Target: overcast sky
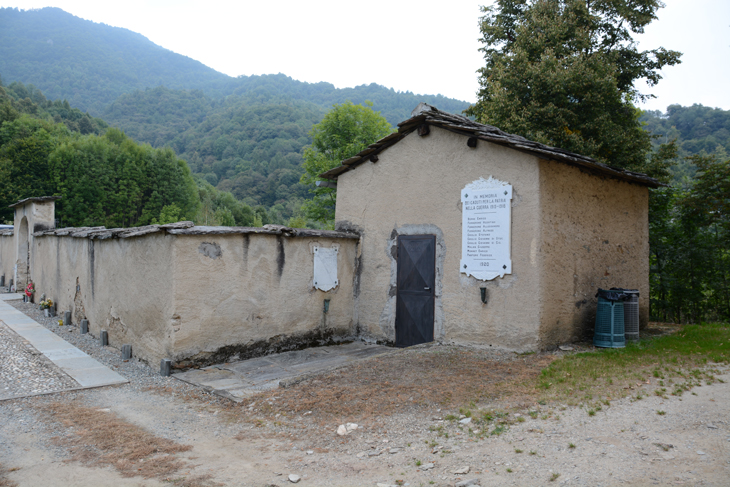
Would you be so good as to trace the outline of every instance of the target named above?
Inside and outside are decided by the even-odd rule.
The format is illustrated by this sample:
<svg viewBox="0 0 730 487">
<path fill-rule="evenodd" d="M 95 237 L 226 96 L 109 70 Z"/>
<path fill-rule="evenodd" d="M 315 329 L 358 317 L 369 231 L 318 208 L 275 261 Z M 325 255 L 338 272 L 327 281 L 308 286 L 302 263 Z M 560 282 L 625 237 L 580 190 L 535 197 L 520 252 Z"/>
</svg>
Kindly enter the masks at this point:
<svg viewBox="0 0 730 487">
<path fill-rule="evenodd" d="M 446 2 L 399 2 L 391 0 L 372 0 L 365 2 L 310 0 L 247 1 L 209 0 L 127 0 L 120 2 L 93 0 L 0 0 L 0 6 L 25 9 L 55 6 L 82 18 L 139 32 L 158 45 L 190 57 L 230 76 L 281 73 L 302 81 L 312 82 L 327 81 L 338 87 L 350 87 L 373 82 L 402 91 L 409 91 L 419 94 L 438 94 L 474 102 L 478 85 L 476 71 L 482 64 L 478 31 L 479 6 L 489 1 L 453 0 Z M 657 96 L 641 108 L 664 111 L 669 104 L 689 105 L 696 103 L 729 110 L 730 104 L 730 0 L 666 0 L 667 7 L 659 11 L 658 18 L 639 39 L 642 50 L 663 47 L 684 52 L 682 65 L 663 70 L 664 79 L 651 90 L 643 81 L 637 86 L 641 90 Z"/>
</svg>

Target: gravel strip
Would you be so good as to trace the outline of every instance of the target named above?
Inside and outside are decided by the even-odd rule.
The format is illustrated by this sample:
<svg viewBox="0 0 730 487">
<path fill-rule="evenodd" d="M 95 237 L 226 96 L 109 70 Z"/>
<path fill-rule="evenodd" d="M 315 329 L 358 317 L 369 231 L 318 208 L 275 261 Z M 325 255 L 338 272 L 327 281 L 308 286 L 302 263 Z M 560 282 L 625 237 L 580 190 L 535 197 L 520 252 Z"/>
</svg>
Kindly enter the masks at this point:
<svg viewBox="0 0 730 487">
<path fill-rule="evenodd" d="M 2 365 L 0 369 L 0 401 L 13 398 L 56 392 L 78 388 L 80 385 L 17 333 L 0 321 L 0 356 L 2 356 Z"/>
<path fill-rule="evenodd" d="M 112 346 L 101 347 L 98 338 L 89 333 L 81 335 L 78 323 L 74 323 L 70 326 L 59 326 L 60 316 L 54 317 L 45 317 L 43 310 L 40 310 L 37 304 L 23 302 L 18 300 L 8 302 L 8 303 L 54 333 L 130 381 L 130 385 L 135 389 L 146 388 L 154 386 L 174 387 L 180 385 L 187 390 L 190 386 L 183 385 L 179 380 L 160 376 L 158 370 L 154 370 L 145 363 L 133 357 L 131 360 L 122 360 L 120 350 Z"/>
</svg>

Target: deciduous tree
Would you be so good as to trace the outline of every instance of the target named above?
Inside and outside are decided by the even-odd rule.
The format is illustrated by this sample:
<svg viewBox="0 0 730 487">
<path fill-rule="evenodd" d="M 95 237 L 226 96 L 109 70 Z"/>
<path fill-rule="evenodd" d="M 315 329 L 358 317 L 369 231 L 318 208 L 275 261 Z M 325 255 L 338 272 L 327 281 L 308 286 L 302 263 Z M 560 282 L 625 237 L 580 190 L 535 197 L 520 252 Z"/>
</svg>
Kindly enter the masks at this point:
<svg viewBox="0 0 730 487">
<path fill-rule="evenodd" d="M 534 140 L 590 156 L 610 165 L 642 170 L 651 147 L 649 134 L 642 129 L 638 119 L 640 113 L 632 104 L 651 96 L 641 93 L 634 85 L 643 77 L 651 87 L 661 79 L 659 69 L 679 63 L 680 53 L 661 48 L 639 52 L 632 35 L 643 32 L 645 26 L 656 19 L 656 12 L 663 4 L 658 0 L 497 0 L 493 6 L 482 7 L 481 27 L 485 67 L 480 69 L 480 89 L 477 103 L 466 112 L 483 122 Z"/>
<path fill-rule="evenodd" d="M 314 125 L 310 133 L 313 142 L 304 152 L 304 166 L 305 171 L 300 180 L 303 184 L 314 185 L 316 181 L 325 181 L 318 175 L 339 165 L 341 161 L 358 153 L 374 142 L 392 132 L 392 128 L 385 118 L 371 108 L 373 104 L 355 105 L 348 101 L 342 104 L 335 104 L 320 123 Z M 321 187 L 314 187 L 309 191 L 315 194 L 313 199 L 305 203 L 304 209 L 308 217 L 324 224 L 333 224 L 336 199 L 336 189 Z"/>
</svg>

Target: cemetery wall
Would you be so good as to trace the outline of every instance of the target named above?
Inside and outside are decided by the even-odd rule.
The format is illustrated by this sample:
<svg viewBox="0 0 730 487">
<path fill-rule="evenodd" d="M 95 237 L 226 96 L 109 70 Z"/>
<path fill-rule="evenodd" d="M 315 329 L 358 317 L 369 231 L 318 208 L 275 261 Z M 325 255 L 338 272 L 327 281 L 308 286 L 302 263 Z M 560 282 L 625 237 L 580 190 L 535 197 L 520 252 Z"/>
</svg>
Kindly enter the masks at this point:
<svg viewBox="0 0 730 487">
<path fill-rule="evenodd" d="M 352 334 L 353 282 L 358 239 L 324 231 L 321 235 L 291 236 L 253 229 L 223 230 L 219 227 L 192 227 L 175 234 L 170 230 L 129 238 L 97 239 L 57 235 L 49 232 L 34 239 L 31 255 L 32 276 L 39 296 L 44 293 L 56 301 L 59 314 L 66 310 L 73 310 L 73 322 L 88 318 L 90 332 L 97 337 L 100 330 L 108 330 L 110 345 L 120 348 L 124 344 L 132 344 L 134 356 L 155 364 L 162 358 L 170 358 L 178 365 L 204 364 L 296 348 L 316 343 L 337 340 Z M 313 288 L 313 247 L 338 247 L 338 287 L 327 292 Z M 324 312 L 324 299 L 329 299 L 328 312 Z"/>
<path fill-rule="evenodd" d="M 241 234 L 222 236 L 193 235 L 177 236 L 174 240 L 174 313 L 169 320 L 173 336 L 176 362 L 186 358 L 193 361 L 218 362 L 225 357 L 236 356 L 240 358 L 261 355 L 270 350 L 299 348 L 306 344 L 330 343 L 355 334 L 352 318 L 353 308 L 353 287 L 358 239 L 317 236 L 305 237 L 287 237 L 282 235 Z M 316 249 L 337 248 L 337 287 L 325 292 L 314 287 L 313 258 Z"/>
<path fill-rule="evenodd" d="M 0 231 L 0 276 L 5 275 L 5 286 L 9 285 L 10 279 L 13 279 L 13 273 L 15 257 L 15 251 L 13 231 L 11 230 L 7 230 L 3 231 Z"/>
<path fill-rule="evenodd" d="M 544 286 L 540 289 L 543 308 L 540 332 L 541 342 L 547 345 L 556 345 L 573 339 L 593 336 L 597 300 L 595 296 L 598 288 L 620 287 L 640 290 L 640 324 L 645 327 L 649 317 L 649 256 L 648 189 L 644 186 L 590 174 L 562 163 L 540 160 L 540 185 L 543 238 L 540 246 L 541 264 Z"/>
<path fill-rule="evenodd" d="M 480 140 L 476 148 L 468 147 L 466 137 L 432 126 L 429 135 L 422 137 L 414 132 L 379 154 L 378 162 L 365 162 L 355 170 L 341 174 L 338 179 L 337 228 L 362 231 L 362 269 L 354 319 L 363 335 L 393 341 L 395 336 L 396 279 L 397 265 L 395 248 L 398 234 L 436 234 L 437 245 L 435 340 L 440 341 L 501 347 L 509 349 L 529 350 L 538 348 L 538 328 L 541 310 L 539 297 L 543 283 L 539 260 L 540 218 L 540 183 L 537 157 Z M 474 180 L 491 177 L 513 184 L 512 217 L 512 273 L 490 281 L 481 281 L 460 272 L 462 229 L 461 189 Z M 481 287 L 487 288 L 487 304 L 481 303 Z"/>
</svg>

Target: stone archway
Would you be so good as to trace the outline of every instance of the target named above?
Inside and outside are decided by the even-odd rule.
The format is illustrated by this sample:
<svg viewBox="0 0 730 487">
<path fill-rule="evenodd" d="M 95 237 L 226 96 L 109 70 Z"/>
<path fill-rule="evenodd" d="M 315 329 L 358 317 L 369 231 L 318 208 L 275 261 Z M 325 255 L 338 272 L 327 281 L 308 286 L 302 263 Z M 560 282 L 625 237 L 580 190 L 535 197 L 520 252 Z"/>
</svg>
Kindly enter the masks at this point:
<svg viewBox="0 0 730 487">
<path fill-rule="evenodd" d="M 16 272 L 15 281 L 16 290 L 19 292 L 26 286 L 30 277 L 29 274 L 30 250 L 29 241 L 29 226 L 27 218 L 23 216 L 18 226 L 17 247 Z"/>
</svg>

